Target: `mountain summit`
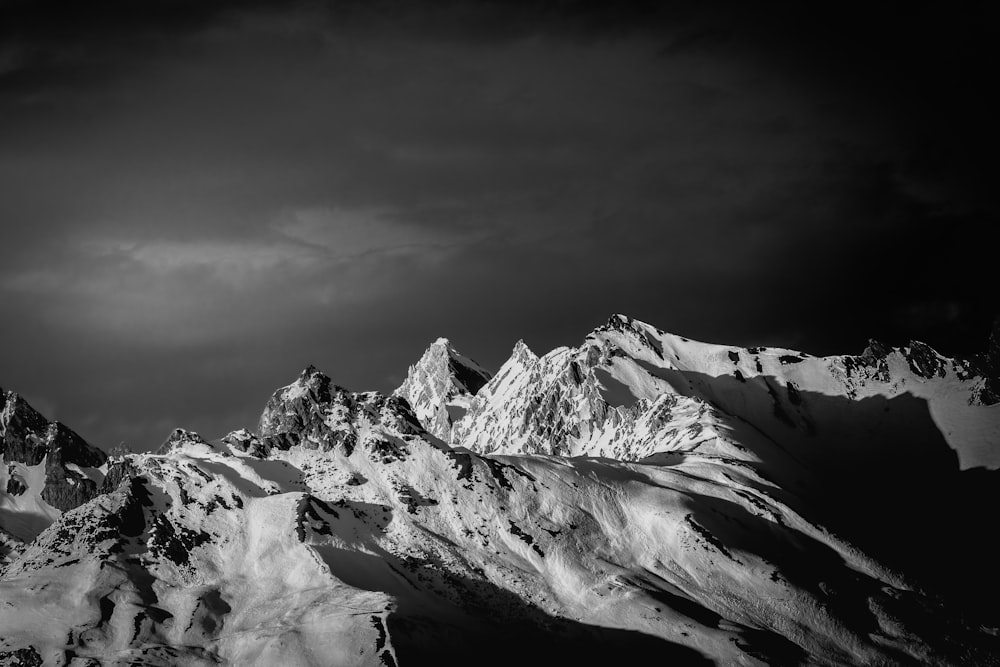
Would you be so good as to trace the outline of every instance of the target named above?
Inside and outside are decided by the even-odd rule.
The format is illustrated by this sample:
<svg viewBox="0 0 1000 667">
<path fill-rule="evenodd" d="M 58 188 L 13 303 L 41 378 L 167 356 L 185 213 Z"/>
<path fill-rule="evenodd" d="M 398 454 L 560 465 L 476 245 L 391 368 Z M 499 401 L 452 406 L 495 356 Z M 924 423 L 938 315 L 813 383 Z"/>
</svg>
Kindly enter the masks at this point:
<svg viewBox="0 0 1000 667">
<path fill-rule="evenodd" d="M 96 496 L 103 473 L 99 470 L 107 458 L 105 453 L 89 444 L 73 431 L 60 423 L 49 421 L 39 413 L 18 393 L 0 391 L 0 493 L 0 529 L 14 535 L 21 540 L 30 541 L 63 511 L 71 509 Z"/>
<path fill-rule="evenodd" d="M 458 352 L 446 338 L 438 338 L 427 349 L 418 362 L 410 367 L 405 382 L 392 393 L 406 399 L 428 432 L 447 442 L 451 439 L 451 428 L 453 423 L 464 415 L 472 398 L 491 377 L 490 373 L 476 362 Z"/>
<path fill-rule="evenodd" d="M 982 400 L 986 378 L 976 364 L 944 357 L 920 342 L 897 348 L 873 342 L 863 354 L 820 358 L 784 348 L 746 348 L 697 342 L 624 316 L 615 316 L 573 346 L 536 355 L 520 341 L 494 378 L 441 338 L 429 348 L 394 395 L 350 391 L 312 366 L 271 395 L 254 430 L 240 429 L 215 442 L 179 428 L 156 453 L 117 456 L 95 470 L 96 496 L 45 516 L 37 536 L 0 533 L 0 547 L 9 550 L 0 570 L 0 664 L 368 665 L 609 663 L 626 659 L 682 665 L 998 665 L 1000 630 L 991 533 L 983 528 L 983 512 L 998 505 L 1000 406 Z M 3 454 L 33 452 L 47 426 L 16 404 L 3 433 L 29 433 Z M 4 529 L 24 510 L 9 483 L 0 496 Z M 34 479 L 55 450 L 46 446 L 31 454 Z"/>
</svg>

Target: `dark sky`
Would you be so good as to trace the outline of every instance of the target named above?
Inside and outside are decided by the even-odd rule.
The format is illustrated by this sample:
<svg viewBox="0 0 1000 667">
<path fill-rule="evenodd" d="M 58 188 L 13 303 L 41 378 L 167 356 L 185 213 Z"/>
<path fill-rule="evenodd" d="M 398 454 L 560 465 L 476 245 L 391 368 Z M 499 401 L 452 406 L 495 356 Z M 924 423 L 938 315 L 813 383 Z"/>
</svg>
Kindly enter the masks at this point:
<svg viewBox="0 0 1000 667">
<path fill-rule="evenodd" d="M 520 337 L 538 352 L 579 341 L 612 313 L 624 312 L 677 333 L 714 342 L 795 347 L 817 354 L 859 352 L 871 336 L 897 344 L 919 338 L 949 354 L 979 351 L 996 311 L 996 250 L 985 239 L 997 216 L 997 14 L 982 3 L 818 3 L 434 2 L 14 2 L 0 2 L 0 383 L 101 446 L 155 447 L 178 425 L 212 438 L 254 423 L 270 393 L 312 362 L 349 388 L 391 390 L 430 341 L 442 335 L 494 370 Z"/>
</svg>

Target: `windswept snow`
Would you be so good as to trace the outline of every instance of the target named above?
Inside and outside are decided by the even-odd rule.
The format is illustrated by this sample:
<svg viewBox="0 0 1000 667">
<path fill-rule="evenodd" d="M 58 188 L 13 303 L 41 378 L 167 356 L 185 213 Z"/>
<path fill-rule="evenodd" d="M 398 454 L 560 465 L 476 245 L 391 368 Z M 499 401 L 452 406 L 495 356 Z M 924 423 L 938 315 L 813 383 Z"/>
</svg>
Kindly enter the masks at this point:
<svg viewBox="0 0 1000 667">
<path fill-rule="evenodd" d="M 29 466 L 19 462 L 8 463 L 0 455 L 0 488 L 7 491 L 0 494 L 0 526 L 7 532 L 25 542 L 32 540 L 43 530 L 61 515 L 61 511 L 45 502 L 41 495 L 45 487 L 45 476 L 46 462 L 44 458 L 39 464 Z"/>
<path fill-rule="evenodd" d="M 155 454 L 121 456 L 99 471 L 75 462 L 63 466 L 72 479 L 101 484 L 105 492 L 64 513 L 40 505 L 46 460 L 2 466 L 0 484 L 23 479 L 25 492 L 2 496 L 0 550 L 0 665 L 26 655 L 49 664 L 229 664 L 248 665 L 577 664 L 647 660 L 665 664 L 786 665 L 998 664 L 1000 623 L 992 605 L 997 588 L 982 576 L 990 560 L 989 537 L 968 505 L 995 506 L 994 476 L 970 465 L 996 466 L 996 406 L 982 400 L 984 380 L 971 365 L 943 358 L 925 346 L 871 347 L 864 355 L 820 358 L 785 349 L 741 348 L 693 342 L 619 315 L 572 347 L 537 356 L 520 341 L 494 378 L 442 339 L 434 342 L 394 396 L 348 391 L 311 366 L 268 400 L 255 433 L 241 428 L 213 444 L 179 428 Z M 27 544 L 19 544 L 6 523 L 12 515 L 45 529 Z"/>
</svg>

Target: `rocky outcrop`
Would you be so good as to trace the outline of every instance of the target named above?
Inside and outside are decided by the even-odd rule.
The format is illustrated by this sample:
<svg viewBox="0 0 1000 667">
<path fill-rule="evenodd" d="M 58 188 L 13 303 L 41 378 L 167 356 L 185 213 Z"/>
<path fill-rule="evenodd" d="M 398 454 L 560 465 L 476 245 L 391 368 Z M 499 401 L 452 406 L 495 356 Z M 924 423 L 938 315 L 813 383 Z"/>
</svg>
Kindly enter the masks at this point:
<svg viewBox="0 0 1000 667">
<path fill-rule="evenodd" d="M 208 444 L 198 433 L 180 428 L 175 428 L 167 438 L 154 452 L 160 455 L 167 454 L 180 447 L 190 444 L 199 444 L 208 446 Z"/>
<path fill-rule="evenodd" d="M 246 429 L 239 429 L 228 434 L 222 438 L 222 443 L 230 447 L 235 451 L 258 457 L 262 457 L 266 456 L 268 450 L 263 446 L 259 437 L 254 433 Z"/>
<path fill-rule="evenodd" d="M 947 360 L 933 350 L 930 346 L 918 341 L 911 341 L 908 347 L 904 349 L 904 354 L 910 369 L 916 376 L 926 379 L 931 379 L 935 377 L 945 378 Z"/>
<path fill-rule="evenodd" d="M 23 477 L 19 474 L 17 467 L 13 465 L 8 465 L 6 491 L 8 495 L 15 496 L 22 495 L 28 488 L 27 484 Z"/>
<path fill-rule="evenodd" d="M 82 469 L 101 467 L 108 458 L 102 450 L 92 446 L 76 433 L 59 422 L 50 422 L 15 392 L 6 392 L 3 396 L 4 404 L 0 416 L 0 453 L 6 463 L 17 462 L 29 467 L 45 463 L 45 481 L 40 493 L 43 500 L 53 507 L 63 511 L 79 506 L 99 493 L 99 482 L 81 473 Z M 27 490 L 19 487 L 15 477 L 10 477 L 8 483 L 14 482 L 14 489 Z"/>
<path fill-rule="evenodd" d="M 242 447 L 251 447 L 264 456 L 273 449 L 285 450 L 297 446 L 328 451 L 335 448 L 349 456 L 355 447 L 367 439 L 375 438 L 376 426 L 401 435 L 423 434 L 424 430 L 405 399 L 397 396 L 386 396 L 375 392 L 355 393 L 333 384 L 330 378 L 311 365 L 303 371 L 295 382 L 275 392 L 267 404 L 259 422 L 256 443 L 245 436 L 231 434 L 226 438 Z"/>
</svg>

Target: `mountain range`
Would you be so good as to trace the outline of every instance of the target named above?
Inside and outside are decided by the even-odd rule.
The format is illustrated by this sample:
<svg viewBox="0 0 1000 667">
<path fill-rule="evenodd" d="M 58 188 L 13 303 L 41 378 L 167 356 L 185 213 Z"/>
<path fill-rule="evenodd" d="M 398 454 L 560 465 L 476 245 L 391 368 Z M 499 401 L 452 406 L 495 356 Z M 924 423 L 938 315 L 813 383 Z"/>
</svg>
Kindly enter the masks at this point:
<svg viewBox="0 0 1000 667">
<path fill-rule="evenodd" d="M 573 346 L 538 355 L 519 340 L 505 363 L 493 374 L 442 338 L 433 342 L 392 394 L 349 391 L 312 366 L 268 399 L 257 425 L 211 441 L 179 428 L 154 452 L 106 454 L 63 425 L 46 420 L 16 393 L 3 392 L 0 429 L 0 665 L 369 665 L 492 664 L 654 660 L 673 665 L 1000 665 L 1000 618 L 992 528 L 1000 484 L 1000 332 L 976 359 L 947 358 L 919 341 L 896 347 L 872 341 L 861 354 L 817 357 L 790 349 L 716 345 L 691 340 L 617 314 Z"/>
</svg>

